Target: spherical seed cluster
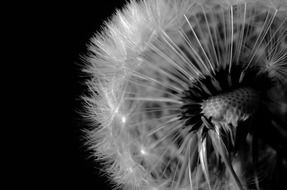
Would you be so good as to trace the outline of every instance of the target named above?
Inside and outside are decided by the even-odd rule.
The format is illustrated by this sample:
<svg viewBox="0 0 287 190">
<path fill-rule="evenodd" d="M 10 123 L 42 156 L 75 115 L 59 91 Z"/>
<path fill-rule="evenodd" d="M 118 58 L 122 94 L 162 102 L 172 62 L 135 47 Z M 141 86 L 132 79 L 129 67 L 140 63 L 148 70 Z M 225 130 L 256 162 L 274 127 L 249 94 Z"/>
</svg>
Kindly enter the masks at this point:
<svg viewBox="0 0 287 190">
<path fill-rule="evenodd" d="M 276 189 L 280 175 L 287 171 L 286 161 L 287 157 L 287 125 L 276 110 L 275 105 L 286 99 L 286 95 L 274 98 L 280 89 L 287 89 L 287 48 L 286 44 L 287 26 L 287 2 L 283 0 L 213 0 L 139 0 L 130 2 L 123 10 L 117 13 L 101 34 L 91 40 L 91 54 L 87 57 L 89 64 L 86 69 L 92 77 L 88 84 L 92 95 L 86 98 L 88 113 L 94 127 L 88 134 L 91 147 L 95 154 L 95 158 L 105 163 L 107 172 L 116 184 L 124 189 L 157 190 L 224 189 Z"/>
</svg>

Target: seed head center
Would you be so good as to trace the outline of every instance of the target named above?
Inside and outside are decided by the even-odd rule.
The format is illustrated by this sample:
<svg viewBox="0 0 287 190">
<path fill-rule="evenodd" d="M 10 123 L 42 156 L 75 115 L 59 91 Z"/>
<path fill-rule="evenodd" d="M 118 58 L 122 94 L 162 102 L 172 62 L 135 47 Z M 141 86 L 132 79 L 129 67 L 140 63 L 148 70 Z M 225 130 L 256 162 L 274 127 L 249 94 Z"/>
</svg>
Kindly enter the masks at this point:
<svg viewBox="0 0 287 190">
<path fill-rule="evenodd" d="M 214 96 L 204 101 L 201 105 L 202 113 L 213 122 L 218 122 L 227 124 L 230 123 L 236 127 L 239 120 L 245 120 L 249 118 L 256 109 L 259 99 L 258 93 L 254 90 L 250 88 L 240 88 L 233 91 Z"/>
</svg>

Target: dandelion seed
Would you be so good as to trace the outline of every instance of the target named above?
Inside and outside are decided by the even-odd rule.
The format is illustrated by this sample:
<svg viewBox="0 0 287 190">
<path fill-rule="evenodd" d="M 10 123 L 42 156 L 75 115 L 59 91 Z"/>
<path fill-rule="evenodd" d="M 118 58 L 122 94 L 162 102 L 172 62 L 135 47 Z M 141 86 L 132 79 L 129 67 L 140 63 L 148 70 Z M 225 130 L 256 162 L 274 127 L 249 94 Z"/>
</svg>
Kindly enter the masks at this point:
<svg viewBox="0 0 287 190">
<path fill-rule="evenodd" d="M 97 160 L 107 163 L 106 173 L 123 189 L 161 190 L 226 189 L 279 189 L 284 184 L 284 176 L 287 172 L 287 45 L 287 0 L 133 0 L 114 16 L 103 31 L 91 40 L 90 53 L 87 57 L 88 63 L 86 70 L 91 76 L 91 80 L 87 82 L 92 95 L 86 97 L 88 112 L 92 121 L 97 124 L 88 134 L 90 144 Z"/>
</svg>

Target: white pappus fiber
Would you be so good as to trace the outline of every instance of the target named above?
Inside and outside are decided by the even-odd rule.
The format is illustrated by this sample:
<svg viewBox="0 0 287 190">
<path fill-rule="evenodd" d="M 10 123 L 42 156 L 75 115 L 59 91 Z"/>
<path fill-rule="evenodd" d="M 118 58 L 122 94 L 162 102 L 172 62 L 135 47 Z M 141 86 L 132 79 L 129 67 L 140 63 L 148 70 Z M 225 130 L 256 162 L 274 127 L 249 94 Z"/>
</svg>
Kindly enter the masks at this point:
<svg viewBox="0 0 287 190">
<path fill-rule="evenodd" d="M 104 29 L 92 38 L 86 59 L 87 63 L 84 70 L 91 77 L 87 82 L 90 94 L 82 99 L 86 102 L 86 115 L 91 122 L 91 127 L 87 132 L 89 148 L 93 149 L 95 160 L 106 164 L 104 169 L 118 189 L 160 190 L 249 189 L 277 189 L 281 184 L 285 185 L 283 176 L 287 173 L 287 46 L 287 0 L 131 0 L 121 11 L 117 11 L 111 20 L 106 23 Z"/>
</svg>

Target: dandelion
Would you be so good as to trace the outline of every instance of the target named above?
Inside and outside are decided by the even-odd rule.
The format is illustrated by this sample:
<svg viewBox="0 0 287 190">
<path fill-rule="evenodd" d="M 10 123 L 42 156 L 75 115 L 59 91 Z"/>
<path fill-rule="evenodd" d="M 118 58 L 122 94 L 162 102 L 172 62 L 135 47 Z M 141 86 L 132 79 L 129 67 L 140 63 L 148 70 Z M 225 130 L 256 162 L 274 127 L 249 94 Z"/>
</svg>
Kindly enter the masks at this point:
<svg viewBox="0 0 287 190">
<path fill-rule="evenodd" d="M 149 190 L 238 189 L 274 189 L 284 182 L 284 175 L 287 171 L 287 124 L 286 120 L 287 84 L 287 0 L 132 0 L 108 22 L 102 32 L 97 34 L 91 41 L 85 69 L 91 76 L 88 85 L 91 94 L 83 99 L 86 101 L 87 115 L 92 122 L 92 128 L 87 132 L 89 145 L 94 152 L 96 159 L 105 163 L 105 170 L 117 187 L 115 188 Z"/>
</svg>

